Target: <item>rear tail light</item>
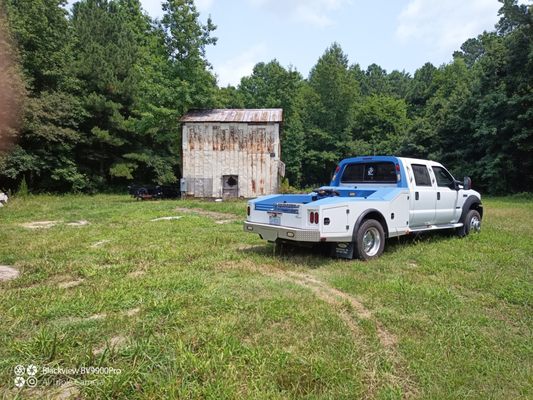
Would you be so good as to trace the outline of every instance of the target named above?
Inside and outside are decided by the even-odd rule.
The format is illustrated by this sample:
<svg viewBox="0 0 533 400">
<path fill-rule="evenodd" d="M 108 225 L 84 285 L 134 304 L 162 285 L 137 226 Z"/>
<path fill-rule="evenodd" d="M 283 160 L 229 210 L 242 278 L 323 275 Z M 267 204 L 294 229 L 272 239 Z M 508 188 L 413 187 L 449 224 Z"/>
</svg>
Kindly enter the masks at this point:
<svg viewBox="0 0 533 400">
<path fill-rule="evenodd" d="M 309 220 L 310 224 L 318 224 L 319 222 L 319 216 L 318 212 L 311 211 L 309 214 Z"/>
<path fill-rule="evenodd" d="M 250 206 L 247 206 L 247 216 L 250 216 L 250 210 L 251 212 L 250 207 Z"/>
</svg>

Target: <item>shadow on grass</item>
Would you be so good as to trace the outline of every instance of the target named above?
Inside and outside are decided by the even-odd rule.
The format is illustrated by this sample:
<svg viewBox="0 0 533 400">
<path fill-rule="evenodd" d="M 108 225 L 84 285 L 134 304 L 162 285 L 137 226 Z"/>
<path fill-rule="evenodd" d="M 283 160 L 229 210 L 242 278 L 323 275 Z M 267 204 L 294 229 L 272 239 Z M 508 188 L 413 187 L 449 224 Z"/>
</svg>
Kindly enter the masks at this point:
<svg viewBox="0 0 533 400">
<path fill-rule="evenodd" d="M 251 255 L 258 255 L 275 260 L 280 260 L 313 269 L 325 266 L 331 262 L 336 260 L 330 256 L 331 252 L 329 245 L 322 244 L 310 245 L 302 245 L 289 243 L 277 244 L 268 243 L 264 245 L 259 245 L 241 250 L 243 253 Z"/>
<path fill-rule="evenodd" d="M 400 251 L 407 246 L 415 246 L 420 243 L 437 243 L 456 239 L 458 237 L 453 230 L 438 230 L 429 232 L 406 235 L 394 238 L 387 239 L 386 245 L 384 253 L 391 254 Z"/>
<path fill-rule="evenodd" d="M 270 243 L 241 250 L 246 254 L 255 254 L 274 259 L 281 259 L 295 264 L 313 268 L 319 268 L 340 260 L 351 261 L 347 259 L 334 258 L 332 249 L 333 243 L 305 244 L 301 244 L 286 242 L 278 244 L 274 244 Z M 437 243 L 454 239 L 457 235 L 452 231 L 443 230 L 402 236 L 400 237 L 387 239 L 384 254 L 391 254 L 400 251 L 408 246 L 415 246 L 420 243 Z"/>
</svg>

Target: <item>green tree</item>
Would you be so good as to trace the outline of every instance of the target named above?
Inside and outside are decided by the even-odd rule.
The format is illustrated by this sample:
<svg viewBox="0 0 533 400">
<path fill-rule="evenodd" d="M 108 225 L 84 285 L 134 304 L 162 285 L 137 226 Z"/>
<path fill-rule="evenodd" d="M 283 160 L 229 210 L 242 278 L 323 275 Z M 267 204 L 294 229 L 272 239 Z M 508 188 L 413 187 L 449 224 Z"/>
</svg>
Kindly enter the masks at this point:
<svg viewBox="0 0 533 400">
<path fill-rule="evenodd" d="M 125 170 L 124 155 L 129 153 L 136 139 L 136 134 L 129 120 L 139 84 L 142 78 L 136 67 L 141 59 L 144 45 L 146 46 L 145 36 L 150 29 L 150 21 L 142 12 L 139 0 L 84 0 L 73 5 L 72 20 L 76 50 L 74 68 L 77 77 L 82 83 L 82 102 L 88 115 L 81 127 L 83 133 L 77 148 L 77 159 L 89 176 L 93 186 L 98 187 L 111 183 L 112 178 L 130 178 L 134 166 L 131 162 L 129 173 Z"/>
<path fill-rule="evenodd" d="M 389 81 L 387 78 L 387 73 L 385 69 L 376 64 L 370 64 L 364 74 L 364 78 L 361 83 L 361 93 L 365 96 L 376 94 L 390 94 L 391 89 L 389 85 Z"/>
<path fill-rule="evenodd" d="M 249 77 L 242 78 L 238 91 L 245 107 L 252 108 L 282 108 L 284 113 L 284 122 L 281 133 L 282 159 L 286 165 L 286 176 L 292 184 L 297 185 L 301 184 L 304 135 L 300 112 L 302 105 L 301 93 L 303 81 L 301 75 L 296 71 L 290 68 L 288 70 L 281 66 L 276 59 L 268 63 L 259 63 L 254 67 L 253 72 Z"/>
<path fill-rule="evenodd" d="M 352 131 L 353 139 L 353 144 L 354 154 L 371 155 L 376 155 L 397 154 L 402 143 L 405 139 L 405 133 L 409 125 L 409 121 L 407 117 L 407 106 L 404 100 L 384 95 L 372 95 L 365 98 L 363 102 L 358 105 L 354 114 L 354 119 Z"/>
<path fill-rule="evenodd" d="M 319 59 L 317 63 L 310 72 L 308 83 L 303 90 L 304 108 L 302 117 L 304 129 L 306 135 L 303 165 L 304 174 L 304 183 L 308 184 L 323 183 L 329 180 L 331 173 L 339 159 L 351 154 L 351 128 L 352 116 L 355 105 L 359 98 L 359 87 L 353 70 L 348 67 L 348 59 L 338 44 L 334 43 Z"/>
<path fill-rule="evenodd" d="M 17 147 L 0 161 L 0 176 L 10 180 L 16 187 L 24 175 L 31 189 L 62 190 L 81 189 L 87 180 L 74 161 L 73 150 L 79 137 L 77 130 L 79 123 L 84 119 L 84 112 L 75 93 L 77 82 L 69 71 L 69 66 L 72 61 L 72 42 L 69 35 L 69 25 L 64 1 L 52 0 L 6 0 L 4 4 L 12 37 L 17 46 L 29 98 L 24 102 L 23 123 L 20 129 Z"/>
<path fill-rule="evenodd" d="M 532 5 L 519 5 L 516 0 L 502 0 L 502 6 L 499 12 L 501 17 L 497 27 L 496 35 L 484 35 L 484 55 L 480 58 L 475 67 L 479 74 L 479 85 L 476 89 L 475 96 L 479 104 L 475 122 L 475 142 L 483 148 L 483 155 L 477 164 L 474 172 L 489 189 L 496 192 L 533 191 L 533 175 L 524 172 L 533 169 L 533 28 Z"/>
</svg>

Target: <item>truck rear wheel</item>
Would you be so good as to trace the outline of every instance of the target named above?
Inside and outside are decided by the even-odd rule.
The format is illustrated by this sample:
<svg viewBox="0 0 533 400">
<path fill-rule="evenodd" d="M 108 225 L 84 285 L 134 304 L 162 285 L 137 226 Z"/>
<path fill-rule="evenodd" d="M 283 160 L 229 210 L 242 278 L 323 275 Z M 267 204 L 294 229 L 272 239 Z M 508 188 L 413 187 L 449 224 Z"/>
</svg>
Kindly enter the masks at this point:
<svg viewBox="0 0 533 400">
<path fill-rule="evenodd" d="M 370 260 L 378 257 L 383 253 L 385 242 L 385 234 L 382 225 L 377 220 L 369 219 L 362 223 L 357 232 L 355 240 L 355 247 L 358 258 L 362 260 Z"/>
</svg>

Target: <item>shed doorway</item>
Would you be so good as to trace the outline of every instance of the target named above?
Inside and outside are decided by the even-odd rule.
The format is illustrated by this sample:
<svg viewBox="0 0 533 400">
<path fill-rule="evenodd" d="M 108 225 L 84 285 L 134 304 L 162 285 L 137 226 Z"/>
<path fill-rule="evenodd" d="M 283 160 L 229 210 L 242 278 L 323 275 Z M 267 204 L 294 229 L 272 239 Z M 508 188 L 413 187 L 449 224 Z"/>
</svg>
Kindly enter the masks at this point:
<svg viewBox="0 0 533 400">
<path fill-rule="evenodd" d="M 223 175 L 223 197 L 232 197 L 237 198 L 238 196 L 238 176 L 236 175 Z"/>
</svg>

